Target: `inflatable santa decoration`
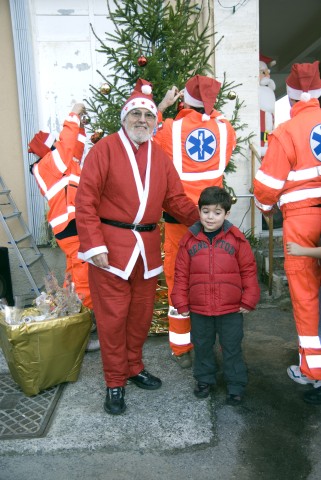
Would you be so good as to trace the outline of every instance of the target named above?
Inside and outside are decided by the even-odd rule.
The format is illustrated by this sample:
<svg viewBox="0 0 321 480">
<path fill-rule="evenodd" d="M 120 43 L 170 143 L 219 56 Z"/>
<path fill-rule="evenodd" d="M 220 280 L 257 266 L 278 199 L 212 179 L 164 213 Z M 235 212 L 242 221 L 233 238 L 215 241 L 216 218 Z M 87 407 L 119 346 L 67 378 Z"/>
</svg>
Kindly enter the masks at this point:
<svg viewBox="0 0 321 480">
<path fill-rule="evenodd" d="M 277 63 L 270 58 L 260 55 L 259 70 L 259 96 L 260 118 L 261 144 L 261 158 L 265 155 L 268 143 L 268 135 L 274 128 L 275 104 L 276 100 L 274 91 L 275 89 L 275 82 L 270 77 L 270 71 L 267 65 L 272 66 Z"/>
</svg>

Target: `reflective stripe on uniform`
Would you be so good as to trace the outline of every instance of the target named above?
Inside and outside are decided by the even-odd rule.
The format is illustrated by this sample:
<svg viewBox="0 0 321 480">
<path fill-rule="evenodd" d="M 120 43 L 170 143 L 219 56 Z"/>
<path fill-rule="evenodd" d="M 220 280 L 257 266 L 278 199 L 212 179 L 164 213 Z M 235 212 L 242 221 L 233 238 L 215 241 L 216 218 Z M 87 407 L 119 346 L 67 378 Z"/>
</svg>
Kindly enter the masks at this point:
<svg viewBox="0 0 321 480">
<path fill-rule="evenodd" d="M 314 167 L 296 171 L 290 171 L 288 176 L 287 179 L 289 181 L 297 181 L 306 180 L 310 179 L 315 178 L 321 175 L 321 166 L 316 166 Z"/>
<path fill-rule="evenodd" d="M 285 181 L 277 179 L 269 175 L 268 175 L 261 170 L 258 170 L 255 176 L 255 179 L 267 186 L 276 190 L 278 190 L 282 189 L 285 183 Z"/>
<path fill-rule="evenodd" d="M 310 369 L 317 368 L 321 368 L 321 355 L 306 355 L 306 360 L 307 364 Z"/>
<path fill-rule="evenodd" d="M 269 205 L 266 205 L 262 204 L 258 201 L 256 197 L 254 198 L 256 206 L 262 210 L 262 211 L 269 212 L 271 209 L 272 211 L 273 206 Z"/>
<path fill-rule="evenodd" d="M 179 334 L 171 331 L 169 331 L 169 341 L 174 344 L 177 345 L 185 345 L 189 344 L 191 340 L 190 337 L 190 333 Z"/>
<path fill-rule="evenodd" d="M 299 336 L 299 338 L 300 346 L 303 348 L 308 348 L 321 349 L 321 340 L 319 336 Z"/>
<path fill-rule="evenodd" d="M 51 227 L 54 228 L 59 225 L 69 220 L 69 214 L 75 212 L 75 207 L 73 206 L 68 206 L 67 211 L 67 213 L 65 213 L 51 220 L 50 223 Z"/>
<path fill-rule="evenodd" d="M 52 199 L 55 195 L 65 188 L 69 183 L 71 181 L 75 183 L 79 184 L 80 178 L 79 176 L 72 174 L 69 176 L 65 176 L 55 184 L 46 192 L 45 197 L 48 201 Z"/>
<path fill-rule="evenodd" d="M 39 168 L 38 164 L 35 164 L 33 168 L 33 173 L 40 187 L 43 191 L 46 197 L 47 187 L 44 181 L 39 172 Z"/>
<path fill-rule="evenodd" d="M 283 195 L 282 194 L 279 201 L 280 205 L 280 206 L 287 203 L 295 202 L 313 198 L 317 198 L 321 197 L 321 187 L 317 188 L 310 188 L 298 190 L 293 191 Z"/>
<path fill-rule="evenodd" d="M 50 149 L 56 140 L 56 138 L 54 134 L 50 133 L 49 134 L 45 142 L 43 143 Z"/>
<path fill-rule="evenodd" d="M 86 140 L 86 136 L 80 133 L 79 132 L 77 140 L 82 143 L 85 144 Z"/>
<path fill-rule="evenodd" d="M 67 167 L 61 158 L 58 149 L 54 149 L 56 150 L 52 151 L 52 157 L 57 168 L 61 173 L 64 173 L 67 169 Z"/>
</svg>

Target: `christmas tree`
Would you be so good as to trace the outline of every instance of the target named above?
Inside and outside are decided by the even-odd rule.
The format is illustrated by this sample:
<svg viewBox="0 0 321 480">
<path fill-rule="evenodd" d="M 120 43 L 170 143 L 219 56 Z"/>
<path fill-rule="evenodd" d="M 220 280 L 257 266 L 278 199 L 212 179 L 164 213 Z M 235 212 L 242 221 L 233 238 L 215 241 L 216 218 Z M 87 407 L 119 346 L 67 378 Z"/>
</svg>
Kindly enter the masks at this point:
<svg viewBox="0 0 321 480">
<path fill-rule="evenodd" d="M 211 1 L 202 1 L 174 0 L 166 2 L 159 0 L 116 0 L 112 2 L 107 0 L 108 12 L 108 19 L 113 25 L 113 31 L 106 32 L 106 37 L 103 41 L 93 32 L 100 44 L 98 51 L 106 58 L 104 72 L 98 71 L 102 81 L 100 87 L 90 86 L 91 98 L 86 100 L 91 118 L 92 143 L 96 143 L 105 134 L 114 133 L 120 129 L 120 112 L 123 105 L 130 95 L 139 77 L 145 79 L 153 84 L 153 96 L 156 104 L 160 103 L 167 91 L 174 85 L 182 89 L 189 78 L 197 74 L 214 76 L 212 61 L 215 49 L 220 40 L 215 44 L 214 33 L 211 29 L 209 15 Z M 248 125 L 240 123 L 240 111 L 243 105 L 234 91 L 238 86 L 224 77 L 215 106 L 216 110 L 223 112 L 227 102 L 235 101 L 233 113 L 229 119 L 237 133 L 237 146 L 232 156 L 242 152 L 242 148 L 252 135 L 242 137 L 242 132 Z M 152 325 L 150 330 L 151 334 L 167 333 L 167 288 L 164 280 L 160 279 L 157 291 Z M 164 117 L 176 117 L 178 104 L 166 110 Z M 232 157 L 225 172 L 234 172 L 236 168 Z M 234 195 L 233 189 L 224 182 L 227 189 Z M 204 22 L 207 13 L 208 19 Z"/>
<path fill-rule="evenodd" d="M 211 62 L 215 49 L 220 40 L 215 44 L 208 13 L 210 9 L 210 1 L 193 2 L 188 0 L 176 0 L 169 2 L 158 0 L 115 0 L 111 2 L 107 0 L 108 20 L 112 22 L 114 30 L 106 33 L 106 37 L 103 41 L 93 32 L 100 44 L 98 51 L 106 57 L 106 72 L 97 71 L 103 80 L 100 87 L 90 86 L 92 97 L 86 101 L 88 112 L 92 114 L 91 128 L 93 133 L 91 139 L 94 144 L 105 134 L 110 134 L 120 129 L 120 110 L 125 101 L 129 97 L 138 78 L 143 78 L 153 83 L 153 94 L 156 105 L 162 100 L 168 89 L 175 85 L 182 90 L 188 78 L 197 74 L 215 76 Z M 224 105 L 231 100 L 235 100 L 232 118 L 229 119 L 238 135 L 237 146 L 232 158 L 227 167 L 226 173 L 236 171 L 233 159 L 237 153 L 241 153 L 242 147 L 248 140 L 250 136 L 242 137 L 242 132 L 248 125 L 240 123 L 240 111 L 243 105 L 234 91 L 239 85 L 224 78 L 215 106 L 218 111 L 224 112 Z M 177 105 L 166 110 L 164 117 L 174 117 L 177 112 Z M 203 27 L 199 27 L 204 16 L 207 11 L 208 18 Z"/>
</svg>

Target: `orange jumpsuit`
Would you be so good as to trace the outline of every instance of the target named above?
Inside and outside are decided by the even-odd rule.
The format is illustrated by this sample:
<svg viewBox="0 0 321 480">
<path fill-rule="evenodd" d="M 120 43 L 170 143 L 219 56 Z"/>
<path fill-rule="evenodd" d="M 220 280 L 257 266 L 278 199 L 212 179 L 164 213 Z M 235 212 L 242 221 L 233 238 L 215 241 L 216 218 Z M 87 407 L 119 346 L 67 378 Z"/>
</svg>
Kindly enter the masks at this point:
<svg viewBox="0 0 321 480">
<path fill-rule="evenodd" d="M 317 99 L 312 99 L 307 102 L 299 101 L 291 108 L 291 119 L 279 126 L 269 137 L 269 146 L 261 166 L 256 175 L 254 182 L 254 193 L 257 206 L 264 214 L 272 210 L 274 204 L 278 202 L 283 215 L 283 235 L 285 262 L 285 269 L 288 280 L 294 315 L 299 341 L 300 365 L 302 373 L 312 379 L 321 380 L 321 343 L 318 331 L 319 323 L 319 292 L 321 276 L 321 270 L 317 259 L 306 257 L 299 257 L 288 255 L 286 249 L 286 242 L 295 242 L 303 246 L 310 247 L 319 246 L 321 230 L 321 110 Z"/>
<path fill-rule="evenodd" d="M 85 131 L 80 126 L 80 120 L 78 115 L 72 112 L 65 121 L 58 140 L 55 144 L 55 150 L 49 152 L 38 162 L 34 164 L 32 171 L 42 194 L 47 200 L 49 209 L 47 217 L 59 246 L 64 252 L 66 256 L 66 273 L 70 274 L 76 290 L 84 305 L 92 310 L 92 302 L 89 289 L 88 276 L 88 264 L 78 258 L 79 242 L 75 220 L 75 197 L 79 183 L 81 170 L 80 163 L 84 151 L 85 137 Z"/>
<path fill-rule="evenodd" d="M 221 113 L 214 110 L 209 121 L 202 121 L 202 114 L 192 109 L 182 109 L 174 119 L 167 119 L 163 122 L 159 115 L 160 124 L 154 140 L 159 143 L 172 160 L 181 180 L 186 194 L 197 205 L 200 193 L 205 188 L 211 186 L 223 186 L 223 174 L 236 144 L 236 137 L 234 129 Z M 171 348 L 174 354 L 180 356 L 193 348 L 190 338 L 190 318 L 178 314 L 172 305 L 171 297 L 174 281 L 175 262 L 180 240 L 188 228 L 164 212 L 165 224 L 165 238 L 164 249 L 165 253 L 164 270 L 168 291 L 169 309 L 168 313 L 169 327 L 169 339 Z"/>
</svg>

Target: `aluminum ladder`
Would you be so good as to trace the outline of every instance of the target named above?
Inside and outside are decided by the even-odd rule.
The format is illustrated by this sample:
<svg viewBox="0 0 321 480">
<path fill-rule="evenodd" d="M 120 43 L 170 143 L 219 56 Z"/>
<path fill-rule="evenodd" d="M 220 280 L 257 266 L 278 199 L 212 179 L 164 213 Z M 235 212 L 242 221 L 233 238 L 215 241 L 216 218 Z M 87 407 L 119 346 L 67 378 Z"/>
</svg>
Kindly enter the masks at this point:
<svg viewBox="0 0 321 480">
<path fill-rule="evenodd" d="M 31 286 L 30 295 L 39 296 L 44 287 L 44 282 L 45 276 L 51 271 L 38 247 L 27 225 L 22 217 L 22 212 L 19 211 L 15 202 L 11 195 L 11 190 L 9 190 L 0 175 L 0 222 L 7 236 L 9 244 L 18 258 L 19 266 L 25 273 Z"/>
</svg>

